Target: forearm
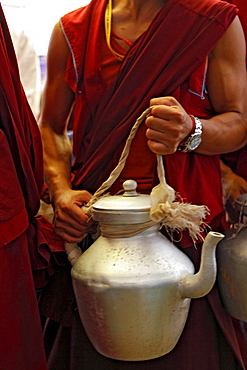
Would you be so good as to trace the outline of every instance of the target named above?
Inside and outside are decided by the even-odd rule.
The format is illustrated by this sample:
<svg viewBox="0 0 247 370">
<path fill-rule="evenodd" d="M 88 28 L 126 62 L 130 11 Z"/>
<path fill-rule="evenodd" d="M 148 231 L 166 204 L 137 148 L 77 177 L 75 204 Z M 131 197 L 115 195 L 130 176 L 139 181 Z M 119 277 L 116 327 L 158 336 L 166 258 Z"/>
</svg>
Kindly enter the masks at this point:
<svg viewBox="0 0 247 370">
<path fill-rule="evenodd" d="M 44 155 L 44 159 L 45 181 L 48 186 L 50 194 L 51 202 L 54 203 L 56 199 L 65 191 L 71 189 L 70 172 L 71 174 L 71 160 L 72 150 L 70 142 L 67 136 L 66 132 L 57 134 L 47 126 L 41 124 L 40 129 L 43 143 Z"/>
<path fill-rule="evenodd" d="M 150 105 L 153 106 L 151 113 L 147 118 L 145 122 L 148 128 L 146 132 L 146 136 L 148 140 L 148 145 L 153 152 L 164 155 L 171 154 L 177 151 L 179 147 L 186 141 L 191 134 L 193 120 L 189 117 L 190 111 L 186 112 L 176 99 L 172 97 L 160 97 L 151 100 Z M 221 114 L 215 116 L 209 119 L 203 119 L 199 116 L 202 123 L 202 141 L 195 152 L 206 155 L 215 155 L 235 151 L 245 145 L 247 134 L 247 116 L 245 112 L 245 108 L 241 109 L 233 109 Z"/>
<path fill-rule="evenodd" d="M 58 130 L 53 130 L 51 122 L 49 125 L 47 122 L 43 123 L 41 118 L 40 129 L 43 141 L 44 153 L 45 179 L 49 189 L 50 198 L 54 209 L 54 231 L 66 241 L 72 243 L 77 243 L 83 239 L 88 233 L 92 223 L 81 207 L 84 204 L 88 203 L 91 198 L 91 194 L 87 191 L 81 190 L 76 191 L 72 189 L 70 178 L 71 168 L 71 160 L 72 148 L 66 132 L 66 126 L 62 125 L 64 129 Z"/>
<path fill-rule="evenodd" d="M 202 142 L 196 151 L 201 154 L 209 155 L 213 155 L 226 153 L 235 151 L 241 148 L 246 144 L 247 136 L 247 120 L 242 113 L 232 112 L 228 112 L 216 116 L 211 118 L 207 120 L 201 119 L 203 126 Z"/>
</svg>

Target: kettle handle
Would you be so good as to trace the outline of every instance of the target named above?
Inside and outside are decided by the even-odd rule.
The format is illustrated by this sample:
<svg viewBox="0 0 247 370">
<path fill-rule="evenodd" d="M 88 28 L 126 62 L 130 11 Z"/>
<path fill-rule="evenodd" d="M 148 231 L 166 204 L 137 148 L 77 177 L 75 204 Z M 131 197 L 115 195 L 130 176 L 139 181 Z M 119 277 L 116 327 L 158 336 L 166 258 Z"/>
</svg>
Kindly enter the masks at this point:
<svg viewBox="0 0 247 370">
<path fill-rule="evenodd" d="M 102 194 L 109 189 L 118 177 L 122 171 L 125 165 L 126 160 L 128 156 L 130 150 L 130 146 L 133 139 L 139 127 L 148 114 L 150 113 L 153 107 L 154 106 L 150 106 L 150 107 L 146 109 L 136 121 L 130 132 L 128 139 L 127 139 L 123 150 L 117 165 L 112 171 L 109 176 L 107 180 L 103 182 L 101 186 L 99 188 L 94 194 L 90 201 L 83 207 L 87 207 L 86 213 L 89 214 L 91 213 L 91 209 L 93 204 L 97 201 Z"/>
</svg>

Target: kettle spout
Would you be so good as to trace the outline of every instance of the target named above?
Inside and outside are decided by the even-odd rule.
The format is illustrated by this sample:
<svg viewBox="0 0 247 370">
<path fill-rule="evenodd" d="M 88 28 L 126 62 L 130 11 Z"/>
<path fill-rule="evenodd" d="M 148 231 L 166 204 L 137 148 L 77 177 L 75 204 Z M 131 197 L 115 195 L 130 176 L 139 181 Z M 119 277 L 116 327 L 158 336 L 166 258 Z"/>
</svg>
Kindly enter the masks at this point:
<svg viewBox="0 0 247 370">
<path fill-rule="evenodd" d="M 224 235 L 220 233 L 211 231 L 207 235 L 204 241 L 202 249 L 201 258 L 201 262 L 199 271 L 195 274 L 186 276 L 181 279 L 179 287 L 180 293 L 183 298 L 199 298 L 204 296 L 209 293 L 213 286 L 215 282 L 216 276 L 216 261 L 215 252 L 218 242 L 224 238 Z"/>
</svg>

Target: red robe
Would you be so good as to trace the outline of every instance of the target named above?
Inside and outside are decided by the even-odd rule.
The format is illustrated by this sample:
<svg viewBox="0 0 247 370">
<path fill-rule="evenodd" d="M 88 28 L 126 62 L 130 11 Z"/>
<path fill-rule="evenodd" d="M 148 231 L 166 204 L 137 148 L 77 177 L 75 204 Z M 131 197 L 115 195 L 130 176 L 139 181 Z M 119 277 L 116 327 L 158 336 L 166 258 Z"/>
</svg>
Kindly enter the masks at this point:
<svg viewBox="0 0 247 370">
<path fill-rule="evenodd" d="M 42 370 L 46 369 L 46 363 L 39 315 L 30 262 L 28 244 L 26 231 L 29 224 L 28 218 L 33 216 L 37 212 L 39 205 L 39 197 L 38 188 L 43 181 L 41 144 L 30 109 L 27 104 L 20 82 L 18 69 L 13 47 L 3 13 L 0 7 L 0 49 L 1 57 L 0 80 L 0 115 L 1 119 L 0 128 L 0 166 L 1 170 L 0 193 L 0 287 L 1 296 L 0 315 L 0 361 L 2 369 L 38 369 Z"/>
<path fill-rule="evenodd" d="M 63 242 L 52 234 L 52 224 L 39 217 L 35 218 L 40 205 L 40 191 L 43 184 L 43 164 L 41 140 L 39 130 L 28 103 L 21 84 L 16 58 L 7 25 L 1 7 L 0 9 L 0 52 L 1 56 L 0 83 L 0 167 L 1 174 L 0 187 L 0 290 L 1 297 L 0 314 L 0 369 L 37 370 L 43 370 L 47 369 L 38 307 L 32 270 L 34 269 L 36 287 L 42 287 L 46 282 L 49 274 L 54 270 L 51 263 L 54 259 L 50 254 L 48 246 L 53 239 L 54 246 Z M 48 271 L 44 270 L 49 266 Z"/>
<path fill-rule="evenodd" d="M 208 101 L 202 93 L 196 98 L 195 93 L 185 105 L 188 94 L 184 87 L 194 88 L 191 77 L 205 63 L 205 59 L 236 15 L 235 8 L 226 3 L 215 0 L 207 0 L 196 2 L 189 0 L 168 0 L 148 29 L 133 45 L 125 57 L 114 84 L 107 86 L 102 76 L 100 61 L 100 46 L 102 45 L 103 21 L 106 0 L 101 1 L 93 0 L 88 6 L 70 13 L 62 18 L 61 23 L 71 48 L 71 56 L 68 61 L 66 81 L 76 94 L 76 103 L 74 112 L 74 148 L 75 162 L 73 168 L 73 187 L 79 189 L 96 190 L 114 166 L 113 156 L 126 139 L 130 129 L 139 115 L 149 104 L 149 99 L 156 96 L 176 94 L 184 99 L 184 105 L 191 108 L 190 113 L 196 113 L 201 117 L 208 117 L 213 113 Z M 53 292 L 52 284 L 46 289 L 48 300 L 42 302 L 42 310 L 48 316 L 63 324 L 60 328 L 54 345 L 50 348 L 49 367 L 54 370 L 63 365 L 65 368 L 86 369 L 98 368 L 103 369 L 192 369 L 238 369 L 236 357 L 244 369 L 239 346 L 230 316 L 226 313 L 221 305 L 216 286 L 207 297 L 192 301 L 188 320 L 181 338 L 173 351 L 159 359 L 136 363 L 116 361 L 108 359 L 100 355 L 93 349 L 84 332 L 77 311 L 73 309 L 71 291 L 65 277 L 58 274 L 52 282 L 56 288 Z M 209 204 L 212 211 L 211 223 L 222 216 L 220 173 L 218 157 L 202 156 L 195 153 L 177 153 L 165 159 L 168 182 L 188 200 L 198 204 Z M 197 268 L 200 260 L 200 248 L 189 247 L 189 239 L 183 238 L 184 252 L 189 255 Z M 45 336 L 50 342 L 51 336 L 48 325 Z M 56 293 L 64 306 L 53 300 Z M 212 188 L 206 183 L 210 177 Z M 50 296 L 50 313 L 47 303 Z M 195 106 L 197 98 L 200 106 Z M 165 47 L 157 48 L 157 44 Z M 66 311 L 71 303 L 71 309 Z"/>
</svg>

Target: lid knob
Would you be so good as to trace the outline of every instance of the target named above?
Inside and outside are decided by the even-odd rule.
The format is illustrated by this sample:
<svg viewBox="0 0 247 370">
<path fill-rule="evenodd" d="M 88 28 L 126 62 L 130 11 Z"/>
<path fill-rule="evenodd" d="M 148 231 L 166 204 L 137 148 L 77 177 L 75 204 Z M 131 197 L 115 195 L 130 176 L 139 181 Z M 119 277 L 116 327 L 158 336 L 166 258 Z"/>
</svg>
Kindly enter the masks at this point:
<svg viewBox="0 0 247 370">
<path fill-rule="evenodd" d="M 133 180 L 129 179 L 130 180 L 126 180 L 123 184 L 123 187 L 125 191 L 123 195 L 124 196 L 131 197 L 140 195 L 136 192 L 137 184 L 137 182 Z"/>
</svg>

